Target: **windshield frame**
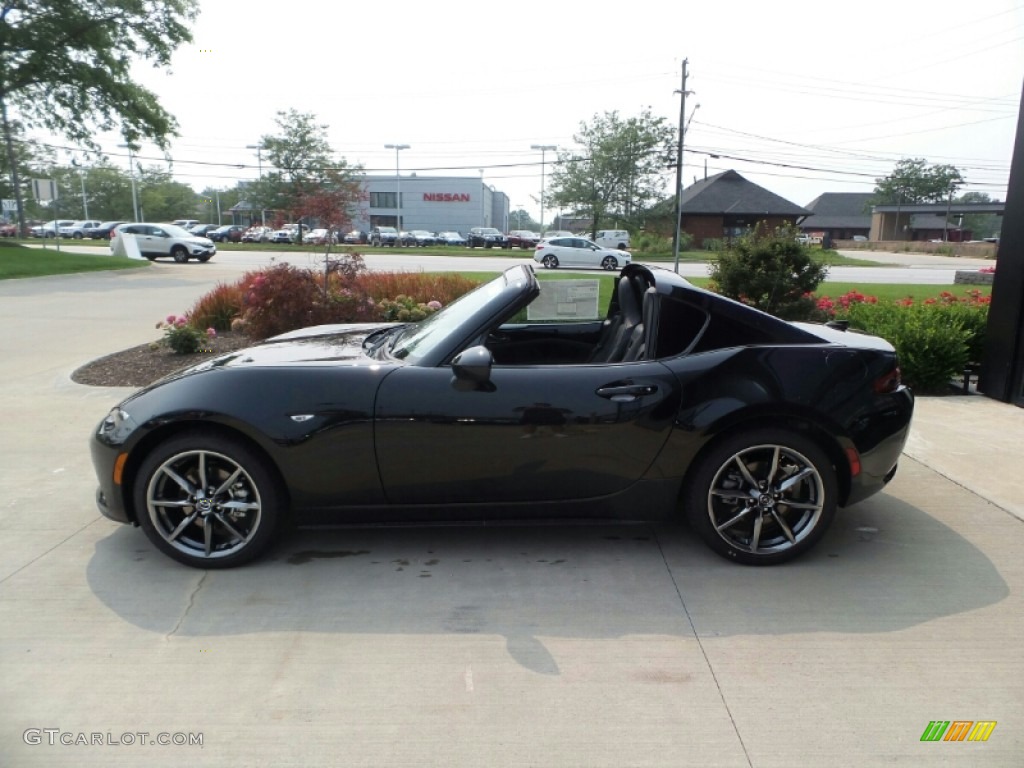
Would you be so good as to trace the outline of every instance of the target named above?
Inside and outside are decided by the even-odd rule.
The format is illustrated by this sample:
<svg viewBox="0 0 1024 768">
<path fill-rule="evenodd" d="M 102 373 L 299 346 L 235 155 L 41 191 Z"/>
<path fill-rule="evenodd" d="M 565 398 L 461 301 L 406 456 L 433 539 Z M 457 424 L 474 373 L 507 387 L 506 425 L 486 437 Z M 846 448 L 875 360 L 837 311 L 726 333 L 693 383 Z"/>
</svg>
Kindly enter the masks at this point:
<svg viewBox="0 0 1024 768">
<path fill-rule="evenodd" d="M 405 325 L 388 344 L 387 355 L 406 364 L 432 367 L 448 363 L 456 354 L 479 338 L 489 329 L 496 326 L 535 298 L 539 291 L 536 277 L 530 265 L 518 265 L 508 269 L 493 279 L 477 287 L 419 323 Z"/>
</svg>

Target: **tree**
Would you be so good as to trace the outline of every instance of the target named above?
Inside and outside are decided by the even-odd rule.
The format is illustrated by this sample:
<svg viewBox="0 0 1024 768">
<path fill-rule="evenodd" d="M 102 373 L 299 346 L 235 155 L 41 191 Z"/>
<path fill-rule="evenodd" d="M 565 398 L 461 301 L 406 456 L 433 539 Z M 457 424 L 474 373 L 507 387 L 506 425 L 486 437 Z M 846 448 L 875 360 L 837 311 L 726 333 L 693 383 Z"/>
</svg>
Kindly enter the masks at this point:
<svg viewBox="0 0 1024 768">
<path fill-rule="evenodd" d="M 278 112 L 276 120 L 281 132 L 279 136 L 262 136 L 261 144 L 265 160 L 274 168 L 252 187 L 252 196 L 261 208 L 283 212 L 293 219 L 309 218 L 318 220 L 323 227 L 339 231 L 351 223 L 352 211 L 361 199 L 361 187 L 356 177 L 358 168 L 351 166 L 342 158 L 335 158 L 326 136 L 328 126 L 317 123 L 314 115 L 293 110 Z"/>
<path fill-rule="evenodd" d="M 997 236 L 1000 232 L 1002 218 L 994 213 L 984 213 L 982 214 L 966 214 L 962 218 L 961 228 L 970 232 L 974 239 Z M 968 192 L 953 201 L 955 202 L 970 203 L 981 203 L 996 202 L 985 192 Z"/>
<path fill-rule="evenodd" d="M 951 165 L 940 165 L 928 166 L 925 159 L 904 159 L 898 162 L 893 172 L 884 178 L 876 178 L 876 185 L 871 205 L 885 204 L 932 203 L 945 201 L 965 183 L 963 178 L 957 168 Z"/>
<path fill-rule="evenodd" d="M 130 146 L 148 138 L 164 148 L 177 125 L 173 117 L 160 106 L 156 94 L 136 83 L 130 76 L 130 67 L 140 59 L 166 67 L 178 45 L 192 40 L 190 27 L 198 12 L 197 0 L 34 0 L 27 2 L 4 0 L 0 8 L 0 128 L 3 132 L 18 210 L 19 225 L 24 226 L 23 198 L 14 145 L 13 109 L 26 128 L 42 128 L 97 150 L 93 136 L 96 130 L 119 128 Z"/>
<path fill-rule="evenodd" d="M 181 218 L 194 218 L 205 208 L 200 203 L 200 198 L 190 186 L 173 180 L 170 172 L 156 167 L 142 168 L 137 182 L 140 211 L 143 218 L 150 221 L 170 221 Z"/>
<path fill-rule="evenodd" d="M 808 319 L 815 308 L 815 303 L 810 297 L 827 275 L 828 268 L 812 259 L 810 249 L 797 241 L 798 232 L 792 225 L 772 229 L 760 221 L 750 233 L 733 241 L 711 266 L 710 277 L 722 294 L 750 305 L 784 319 Z"/>
<path fill-rule="evenodd" d="M 508 218 L 509 224 L 509 228 L 519 229 L 531 231 L 539 231 L 541 225 L 535 220 L 533 220 L 529 213 L 524 209 L 519 209 L 510 212 Z"/>
<path fill-rule="evenodd" d="M 574 140 L 581 150 L 559 152 L 550 177 L 548 196 L 553 206 L 572 209 L 576 214 L 590 219 L 592 232 L 600 228 L 603 221 L 610 218 L 627 223 L 635 223 L 644 210 L 658 199 L 663 189 L 664 158 L 672 153 L 674 129 L 664 118 L 653 116 L 648 108 L 637 117 L 623 119 L 614 111 L 595 116 L 590 122 L 582 122 Z"/>
</svg>

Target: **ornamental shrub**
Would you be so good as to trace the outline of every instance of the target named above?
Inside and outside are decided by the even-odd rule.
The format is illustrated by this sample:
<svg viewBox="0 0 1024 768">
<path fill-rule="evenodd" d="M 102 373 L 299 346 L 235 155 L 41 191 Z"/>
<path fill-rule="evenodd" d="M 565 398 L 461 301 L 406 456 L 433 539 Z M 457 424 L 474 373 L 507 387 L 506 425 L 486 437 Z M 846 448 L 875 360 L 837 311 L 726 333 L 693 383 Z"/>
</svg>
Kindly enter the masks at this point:
<svg viewBox="0 0 1024 768">
<path fill-rule="evenodd" d="M 946 391 L 951 379 L 962 372 L 970 360 L 972 331 L 965 326 L 963 320 L 944 305 L 936 303 L 908 304 L 904 302 L 875 304 L 855 303 L 836 316 L 848 320 L 852 327 L 886 339 L 894 346 L 898 354 L 903 380 L 918 393 L 940 393 Z"/>
<path fill-rule="evenodd" d="M 244 293 L 244 317 L 246 334 L 256 339 L 263 339 L 295 329 L 318 324 L 322 293 L 317 281 L 318 276 L 307 269 L 296 267 L 289 264 L 280 264 L 265 270 L 244 275 L 240 282 Z"/>
<path fill-rule="evenodd" d="M 199 328 L 210 327 L 222 332 L 230 331 L 233 319 L 241 316 L 244 308 L 244 294 L 240 283 L 230 284 L 219 283 L 214 289 L 200 298 L 193 306 L 188 314 L 191 324 Z"/>
<path fill-rule="evenodd" d="M 157 323 L 157 328 L 165 330 L 164 341 L 176 354 L 194 354 L 201 349 L 205 340 L 216 336 L 216 330 L 210 327 L 203 331 L 196 327 L 189 316 L 180 316 L 170 315 L 163 321 Z"/>
<path fill-rule="evenodd" d="M 791 226 L 770 228 L 763 222 L 757 225 L 751 233 L 735 240 L 719 253 L 717 261 L 711 265 L 710 276 L 720 293 L 785 319 L 810 319 L 815 311 L 815 304 L 812 294 L 826 277 L 828 268 L 813 259 L 809 249 L 797 242 L 797 231 Z"/>
</svg>

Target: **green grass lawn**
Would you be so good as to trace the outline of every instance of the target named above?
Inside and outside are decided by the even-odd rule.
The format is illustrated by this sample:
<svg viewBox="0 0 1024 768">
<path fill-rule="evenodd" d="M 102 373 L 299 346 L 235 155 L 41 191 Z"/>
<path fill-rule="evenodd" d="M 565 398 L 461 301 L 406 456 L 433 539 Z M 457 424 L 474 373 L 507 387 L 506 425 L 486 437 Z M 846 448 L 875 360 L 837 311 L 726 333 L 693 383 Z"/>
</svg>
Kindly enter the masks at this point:
<svg viewBox="0 0 1024 768">
<path fill-rule="evenodd" d="M 150 262 L 112 256 L 106 253 L 96 255 L 71 253 L 65 251 L 57 252 L 55 248 L 39 249 L 25 248 L 16 243 L 5 243 L 0 246 L 0 279 L 47 276 L 72 273 L 148 267 Z"/>
</svg>

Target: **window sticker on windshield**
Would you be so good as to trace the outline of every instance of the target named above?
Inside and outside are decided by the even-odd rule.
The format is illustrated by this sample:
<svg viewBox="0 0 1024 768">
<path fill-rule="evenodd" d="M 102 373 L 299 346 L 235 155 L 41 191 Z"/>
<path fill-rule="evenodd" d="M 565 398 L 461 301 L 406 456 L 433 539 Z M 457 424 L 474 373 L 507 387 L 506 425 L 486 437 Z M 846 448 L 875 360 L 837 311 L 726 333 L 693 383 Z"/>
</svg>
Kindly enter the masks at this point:
<svg viewBox="0 0 1024 768">
<path fill-rule="evenodd" d="M 579 280 L 546 280 L 540 282 L 540 295 L 528 306 L 527 317 L 528 321 L 552 320 L 588 320 L 599 319 L 598 302 L 600 290 L 600 281 L 595 279 L 583 279 Z"/>
</svg>

